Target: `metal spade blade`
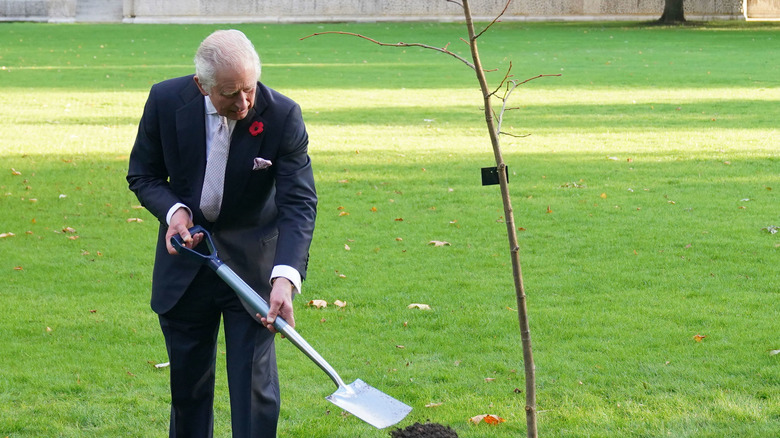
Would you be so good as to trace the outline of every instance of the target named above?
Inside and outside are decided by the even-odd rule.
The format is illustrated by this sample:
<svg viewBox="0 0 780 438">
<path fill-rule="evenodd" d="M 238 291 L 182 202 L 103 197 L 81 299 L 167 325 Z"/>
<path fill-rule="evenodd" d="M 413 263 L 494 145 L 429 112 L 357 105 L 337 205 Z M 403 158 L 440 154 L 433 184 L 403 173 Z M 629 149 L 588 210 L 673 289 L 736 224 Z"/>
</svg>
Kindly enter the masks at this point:
<svg viewBox="0 0 780 438">
<path fill-rule="evenodd" d="M 393 425 L 403 420 L 412 409 L 411 407 L 370 386 L 358 378 L 351 385 L 339 387 L 336 392 L 325 398 L 339 407 L 377 428 L 382 429 Z"/>
</svg>

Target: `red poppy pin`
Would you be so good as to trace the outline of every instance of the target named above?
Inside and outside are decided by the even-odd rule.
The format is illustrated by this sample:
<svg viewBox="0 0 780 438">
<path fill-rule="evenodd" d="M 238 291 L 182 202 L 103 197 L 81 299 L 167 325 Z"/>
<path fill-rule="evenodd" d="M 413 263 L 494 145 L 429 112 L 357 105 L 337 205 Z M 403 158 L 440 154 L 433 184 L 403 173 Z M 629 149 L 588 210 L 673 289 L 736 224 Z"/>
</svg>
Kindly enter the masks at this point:
<svg viewBox="0 0 780 438">
<path fill-rule="evenodd" d="M 256 136 L 263 132 L 264 128 L 264 124 L 260 121 L 256 121 L 251 124 L 249 131 L 252 136 Z"/>
</svg>

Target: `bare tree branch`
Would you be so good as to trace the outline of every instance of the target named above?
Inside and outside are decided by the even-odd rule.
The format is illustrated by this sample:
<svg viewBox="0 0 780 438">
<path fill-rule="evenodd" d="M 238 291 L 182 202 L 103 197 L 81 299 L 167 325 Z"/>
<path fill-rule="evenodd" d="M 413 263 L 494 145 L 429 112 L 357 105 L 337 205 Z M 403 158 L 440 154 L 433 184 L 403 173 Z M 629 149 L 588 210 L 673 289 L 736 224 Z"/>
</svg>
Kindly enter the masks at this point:
<svg viewBox="0 0 780 438">
<path fill-rule="evenodd" d="M 458 1 L 452 0 L 446 0 L 446 2 L 451 3 L 453 3 L 461 7 L 462 9 L 463 5 L 463 4 Z"/>
<path fill-rule="evenodd" d="M 500 112 L 498 116 L 497 131 L 499 133 L 504 133 L 501 128 L 506 111 L 511 109 L 506 106 L 512 92 L 518 87 L 533 80 L 538 79 L 543 77 L 556 76 L 561 76 L 561 74 L 541 74 L 536 76 L 522 81 L 518 80 L 512 80 L 507 83 L 507 89 L 501 99 L 502 101 L 502 107 Z M 511 62 L 510 64 L 510 70 L 511 68 Z M 507 75 L 508 78 L 508 72 Z"/>
<path fill-rule="evenodd" d="M 327 34 L 335 34 L 355 36 L 369 41 L 380 46 L 403 47 L 419 47 L 436 51 L 446 54 L 455 58 L 462 62 L 472 69 L 476 69 L 474 65 L 466 59 L 455 53 L 448 50 L 449 43 L 444 47 L 437 47 L 419 43 L 406 43 L 402 42 L 394 43 L 389 43 L 381 42 L 366 36 L 357 33 L 338 31 L 328 31 L 324 32 L 319 32 L 300 38 L 302 40 L 315 36 Z"/>
<path fill-rule="evenodd" d="M 497 94 L 499 90 L 503 87 L 505 83 L 509 78 L 513 76 L 514 75 L 510 75 L 513 65 L 511 61 L 510 60 L 510 64 L 504 77 L 500 83 L 492 93 L 490 93 L 490 96 L 493 96 Z"/>
<path fill-rule="evenodd" d="M 504 8 L 498 16 L 481 31 L 477 34 L 474 37 L 475 40 L 481 36 L 483 34 L 501 18 L 506 12 L 512 0 L 507 0 L 507 3 L 506 3 Z"/>
<path fill-rule="evenodd" d="M 519 138 L 523 138 L 528 137 L 532 134 L 525 134 L 521 135 L 513 134 L 506 132 L 501 132 L 500 130 L 499 134 L 507 135 L 511 137 Z"/>
</svg>

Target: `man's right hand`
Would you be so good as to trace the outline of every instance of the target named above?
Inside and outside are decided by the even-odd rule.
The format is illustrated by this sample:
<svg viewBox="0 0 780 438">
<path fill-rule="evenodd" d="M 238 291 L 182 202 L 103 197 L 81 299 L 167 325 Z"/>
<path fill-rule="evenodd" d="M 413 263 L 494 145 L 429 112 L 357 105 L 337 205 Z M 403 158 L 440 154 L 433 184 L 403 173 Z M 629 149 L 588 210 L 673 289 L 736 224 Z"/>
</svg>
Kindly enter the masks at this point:
<svg viewBox="0 0 780 438">
<path fill-rule="evenodd" d="M 190 249 L 196 247 L 201 241 L 203 237 L 203 233 L 196 233 L 194 236 L 189 234 L 189 228 L 194 226 L 188 211 L 184 208 L 179 208 L 171 217 L 169 226 L 166 235 L 166 245 L 168 253 L 172 255 L 177 255 L 178 253 L 175 248 L 171 245 L 170 240 L 172 236 L 177 235 L 181 236 L 183 244 L 183 246 Z"/>
</svg>

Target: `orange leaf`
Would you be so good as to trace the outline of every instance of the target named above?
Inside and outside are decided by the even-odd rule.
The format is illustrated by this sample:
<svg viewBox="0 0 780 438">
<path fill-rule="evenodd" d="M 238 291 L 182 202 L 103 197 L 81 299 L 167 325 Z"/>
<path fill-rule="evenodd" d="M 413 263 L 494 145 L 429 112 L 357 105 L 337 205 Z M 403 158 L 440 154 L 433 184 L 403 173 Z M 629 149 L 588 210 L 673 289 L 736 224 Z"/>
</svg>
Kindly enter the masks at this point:
<svg viewBox="0 0 780 438">
<path fill-rule="evenodd" d="M 469 422 L 476 424 L 483 422 L 490 424 L 497 425 L 497 424 L 505 422 L 506 420 L 500 417 L 494 415 L 488 414 L 479 415 L 469 418 Z"/>
<path fill-rule="evenodd" d="M 483 421 L 489 424 L 497 424 L 505 422 L 506 420 L 500 417 L 492 415 L 486 415 Z"/>
<path fill-rule="evenodd" d="M 349 215 L 349 213 L 345 211 L 341 211 L 339 214 L 339 216 L 344 216 Z"/>
<path fill-rule="evenodd" d="M 376 207 L 372 207 L 370 211 L 372 212 L 376 212 L 378 211 Z"/>
<path fill-rule="evenodd" d="M 17 266 L 12 269 L 19 271 L 23 270 L 23 267 L 21 266 Z"/>
<path fill-rule="evenodd" d="M 546 212 L 547 213 L 549 214 L 553 212 L 550 206 L 548 205 Z"/>
<path fill-rule="evenodd" d="M 400 222 L 404 220 L 403 218 L 396 218 L 395 221 L 399 221 Z"/>
<path fill-rule="evenodd" d="M 603 199 L 606 199 L 607 198 L 607 194 L 605 193 L 601 193 L 600 197 Z"/>
<path fill-rule="evenodd" d="M 707 337 L 706 336 L 698 334 L 694 336 L 693 335 L 693 339 L 697 342 L 702 342 L 703 339 Z"/>
</svg>

